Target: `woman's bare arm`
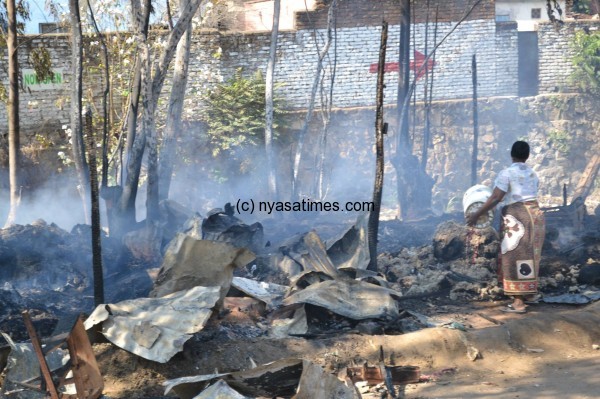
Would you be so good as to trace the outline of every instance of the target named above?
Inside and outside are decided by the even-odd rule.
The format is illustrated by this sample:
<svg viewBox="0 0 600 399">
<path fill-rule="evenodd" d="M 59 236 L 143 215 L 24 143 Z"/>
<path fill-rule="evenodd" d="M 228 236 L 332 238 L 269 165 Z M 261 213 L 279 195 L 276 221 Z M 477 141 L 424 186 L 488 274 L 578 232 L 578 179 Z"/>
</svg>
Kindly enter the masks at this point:
<svg viewBox="0 0 600 399">
<path fill-rule="evenodd" d="M 476 221 L 484 214 L 495 207 L 499 203 L 502 201 L 506 193 L 498 188 L 495 187 L 491 195 L 483 205 L 477 211 L 466 216 L 467 225 L 471 226 L 475 225 Z"/>
</svg>

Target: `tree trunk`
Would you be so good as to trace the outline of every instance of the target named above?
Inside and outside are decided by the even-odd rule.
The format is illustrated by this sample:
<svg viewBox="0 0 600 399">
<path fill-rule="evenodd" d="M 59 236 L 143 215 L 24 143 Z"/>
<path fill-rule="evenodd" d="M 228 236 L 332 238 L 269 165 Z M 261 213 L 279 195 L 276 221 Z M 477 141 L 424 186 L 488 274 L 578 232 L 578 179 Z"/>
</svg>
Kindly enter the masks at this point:
<svg viewBox="0 0 600 399">
<path fill-rule="evenodd" d="M 103 134 L 102 137 L 102 172 L 101 174 L 102 188 L 106 188 L 108 185 L 108 136 L 109 124 L 108 101 L 110 90 L 110 72 L 108 52 L 104 34 L 100 30 L 97 24 L 91 2 L 88 1 L 88 7 L 92 24 L 101 44 L 102 49 L 104 80 L 104 87 L 102 101 Z"/>
<path fill-rule="evenodd" d="M 126 139 L 124 155 L 124 163 L 121 167 L 121 185 L 125 185 L 128 175 L 127 170 L 127 166 L 136 136 L 137 124 L 139 109 L 139 104 L 141 89 L 141 61 L 138 53 L 135 58 L 134 71 L 134 75 L 131 84 L 131 95 L 130 93 L 126 124 Z"/>
<path fill-rule="evenodd" d="M 142 102 L 143 106 L 142 123 L 142 129 L 147 138 L 146 140 L 147 160 L 147 186 L 146 209 L 146 221 L 148 225 L 152 225 L 159 220 L 159 199 L 158 176 L 158 148 L 156 127 L 155 116 L 154 117 L 155 104 L 152 92 L 152 80 L 150 68 L 150 58 L 147 61 L 147 68 L 142 76 L 143 80 L 142 85 Z M 148 50 L 149 53 L 150 44 L 146 43 Z"/>
<path fill-rule="evenodd" d="M 150 44 L 146 39 L 142 44 L 142 52 L 147 53 L 144 57 L 146 64 L 143 68 L 142 78 L 143 134 L 147 138 L 146 143 L 148 153 L 147 198 L 146 204 L 147 218 L 146 222 L 150 225 L 155 225 L 159 220 L 158 151 L 158 147 L 155 116 L 158 101 L 168 70 L 169 65 L 175 55 L 178 44 L 184 33 L 191 28 L 191 21 L 199 6 L 201 0 L 190 0 L 187 4 L 182 5 L 179 20 L 169 34 L 166 40 L 166 46 L 156 63 L 150 55 Z M 141 153 L 143 154 L 143 147 Z"/>
<path fill-rule="evenodd" d="M 398 215 L 400 219 L 406 219 L 408 212 L 408 204 L 410 196 L 410 191 L 414 186 L 413 173 L 408 162 L 412 154 L 412 147 L 409 135 L 409 127 L 408 118 L 403 116 L 403 112 L 409 112 L 403 108 L 408 103 L 407 98 L 410 94 L 409 90 L 410 82 L 410 34 L 411 12 L 411 4 L 410 0 L 401 0 L 400 36 L 399 41 L 399 67 L 398 86 L 397 109 L 397 128 L 395 144 L 395 153 L 391 160 L 396 173 L 396 183 L 399 211 Z"/>
<path fill-rule="evenodd" d="M 397 123 L 403 122 L 401 126 L 397 125 L 396 152 L 400 147 L 409 145 L 409 126 L 407 118 L 402 118 L 403 109 L 406 98 L 409 94 L 410 76 L 410 44 L 411 4 L 411 0 L 401 0 L 400 36 L 399 41 L 399 63 L 397 109 Z"/>
<path fill-rule="evenodd" d="M 265 112 L 266 116 L 265 129 L 265 146 L 268 174 L 268 190 L 270 198 L 275 201 L 278 197 L 275 166 L 273 148 L 273 115 L 274 111 L 273 98 L 273 89 L 274 71 L 276 60 L 277 43 L 279 28 L 280 8 L 281 0 L 274 0 L 274 5 L 272 31 L 269 58 L 266 74 L 265 91 Z"/>
<path fill-rule="evenodd" d="M 118 237 L 132 229 L 136 222 L 136 211 L 135 206 L 146 138 L 143 133 L 138 138 L 137 131 L 139 108 L 142 86 L 142 67 L 146 61 L 140 53 L 138 47 L 138 53 L 135 61 L 134 74 L 129 101 L 127 119 L 127 131 L 125 153 L 121 167 L 121 184 L 122 188 L 115 208 L 114 229 L 111 228 L 111 234 Z M 132 0 L 131 5 L 134 22 L 136 39 L 145 41 L 148 33 L 151 4 L 151 0 L 144 0 L 144 6 L 142 10 L 138 0 Z"/>
<path fill-rule="evenodd" d="M 326 195 L 325 184 L 325 162 L 327 146 L 327 137 L 331 119 L 331 113 L 333 101 L 333 91 L 335 80 L 335 76 L 337 64 L 337 16 L 336 12 L 337 2 L 338 1 L 334 0 L 331 5 L 332 9 L 332 18 L 327 27 L 327 42 L 334 41 L 334 50 L 333 65 L 331 65 L 329 92 L 328 95 L 324 94 L 325 90 L 323 82 L 324 78 L 321 83 L 321 105 L 322 127 L 317 146 L 318 150 L 314 188 L 314 194 L 318 199 L 322 201 Z M 336 32 L 335 39 L 332 38 Z"/>
<path fill-rule="evenodd" d="M 595 15 L 600 13 L 600 0 L 591 0 L 590 9 L 590 13 L 591 15 Z"/>
<path fill-rule="evenodd" d="M 8 56 L 9 92 L 7 108 L 9 148 L 9 174 L 10 196 L 10 207 L 5 227 L 12 225 L 16 220 L 19 201 L 20 197 L 19 193 L 20 187 L 19 178 L 20 156 L 19 111 L 19 85 L 18 62 L 17 39 L 17 26 L 15 0 L 7 0 L 6 6 L 8 17 L 8 36 L 7 44 Z"/>
<path fill-rule="evenodd" d="M 472 151 L 471 174 L 471 185 L 475 185 L 477 182 L 477 169 L 478 147 L 478 107 L 477 84 L 477 65 L 476 56 L 477 55 L 473 54 L 472 59 L 472 73 L 473 95 L 472 101 L 473 115 L 473 142 Z"/>
<path fill-rule="evenodd" d="M 95 306 L 105 303 L 104 296 L 103 265 L 102 261 L 101 240 L 101 227 L 98 182 L 96 152 L 96 148 L 92 123 L 92 112 L 89 106 L 85 109 L 85 121 L 88 144 L 89 167 L 91 190 L 91 234 L 92 258 L 94 286 L 94 300 Z"/>
<path fill-rule="evenodd" d="M 396 149 L 396 153 L 393 160 L 393 164 L 397 174 L 397 181 L 400 210 L 400 215 L 402 219 L 411 214 L 415 215 L 423 212 L 430 213 L 431 199 L 431 192 L 434 182 L 432 178 L 425 173 L 419 166 L 418 159 L 413 155 L 407 135 L 400 133 L 398 137 Z M 435 52 L 445 41 L 469 16 L 473 11 L 483 0 L 476 0 L 462 17 L 439 42 L 435 44 L 434 48 L 426 55 L 420 68 L 414 72 L 415 77 L 420 75 L 427 66 L 431 57 Z M 416 85 L 416 80 L 411 84 L 405 97 L 399 113 L 398 126 L 403 126 L 407 121 L 408 98 L 412 93 Z M 405 18 L 408 18 L 410 14 L 403 12 Z M 409 142 L 406 146 L 401 145 L 405 142 Z"/>
<path fill-rule="evenodd" d="M 380 49 L 379 54 L 377 82 L 376 109 L 376 169 L 373 196 L 373 208 L 369 214 L 368 227 L 368 238 L 370 261 L 367 269 L 373 271 L 377 271 L 377 249 L 378 229 L 384 177 L 384 135 L 386 127 L 383 121 L 384 89 L 384 76 L 388 29 L 388 24 L 384 20 L 382 28 Z"/>
<path fill-rule="evenodd" d="M 426 101 L 425 115 L 425 132 L 423 140 L 424 144 L 422 153 L 421 166 L 422 171 L 425 175 L 427 172 L 428 152 L 430 141 L 431 130 L 430 123 L 430 117 L 432 105 L 433 90 L 434 76 L 434 69 L 432 66 L 430 74 L 428 97 L 425 101 Z M 433 42 L 435 46 L 437 40 L 437 36 L 439 15 L 439 5 L 437 6 L 435 16 L 434 37 Z M 435 66 L 435 62 L 436 56 L 434 51 L 432 58 L 432 65 Z"/>
<path fill-rule="evenodd" d="M 429 71 L 426 67 L 425 71 L 424 90 L 424 95 L 423 99 L 425 115 L 424 116 L 424 131 L 421 149 L 421 168 L 424 173 L 426 173 L 430 132 L 430 113 L 429 90 Z M 427 0 L 427 10 L 425 28 L 425 37 L 424 54 L 428 55 L 429 28 L 430 1 Z"/>
<path fill-rule="evenodd" d="M 314 108 L 315 100 L 323 68 L 323 61 L 328 52 L 331 42 L 328 38 L 323 48 L 318 55 L 317 67 L 314 78 L 308 108 L 303 127 L 299 135 L 293 164 L 292 187 L 292 200 L 294 201 L 298 199 L 299 193 L 299 187 L 298 177 L 305 137 L 311 121 Z M 335 0 L 329 5 L 327 24 L 328 27 L 332 26 L 332 22 L 334 17 L 335 5 L 336 1 Z M 315 41 L 319 40 L 318 39 L 315 31 Z"/>
<path fill-rule="evenodd" d="M 131 223 L 135 221 L 135 202 L 139 181 L 144 150 L 148 147 L 148 170 L 147 223 L 155 223 L 158 216 L 159 193 L 158 184 L 158 151 L 154 113 L 169 65 L 175 54 L 179 41 L 186 30 L 190 27 L 192 18 L 199 6 L 201 0 L 192 0 L 182 7 L 181 17 L 167 37 L 165 49 L 156 63 L 151 55 L 148 39 L 148 13 L 151 6 L 151 0 L 145 0 L 143 9 L 139 0 L 131 0 L 131 7 L 138 44 L 138 53 L 140 72 L 140 93 L 143 112 L 142 127 L 140 134 L 135 134 L 135 139 L 128 138 L 130 150 L 127 156 L 127 167 L 119 207 L 125 218 L 124 225 L 120 227 L 121 232 L 131 227 Z M 131 124 L 130 129 L 136 128 Z"/>
<path fill-rule="evenodd" d="M 183 106 L 187 82 L 187 75 L 190 53 L 192 28 L 190 26 L 182 37 L 177 48 L 173 73 L 172 86 L 168 106 L 165 132 L 163 138 L 163 143 L 159 161 L 159 200 L 168 199 L 170 187 L 171 182 L 176 151 L 176 144 L 178 133 L 182 131 L 182 118 Z M 184 9 L 189 0 L 182 0 L 182 9 Z"/>
<path fill-rule="evenodd" d="M 79 181 L 79 192 L 83 203 L 83 207 L 86 221 L 90 222 L 88 205 L 90 201 L 89 189 L 90 185 L 89 178 L 89 170 L 85 155 L 85 146 L 83 140 L 82 113 L 82 54 L 83 50 L 79 0 L 69 0 L 70 18 L 72 30 L 72 58 L 71 62 L 72 76 L 71 99 L 71 139 L 72 143 L 73 157 Z"/>
</svg>

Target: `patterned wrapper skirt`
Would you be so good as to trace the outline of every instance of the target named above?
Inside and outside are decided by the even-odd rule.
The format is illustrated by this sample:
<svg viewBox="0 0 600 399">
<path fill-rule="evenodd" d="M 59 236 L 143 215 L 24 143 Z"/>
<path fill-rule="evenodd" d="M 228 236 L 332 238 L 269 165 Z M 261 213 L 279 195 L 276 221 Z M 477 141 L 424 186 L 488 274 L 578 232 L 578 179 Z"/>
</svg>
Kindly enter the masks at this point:
<svg viewBox="0 0 600 399">
<path fill-rule="evenodd" d="M 539 209 L 538 201 L 516 202 L 506 206 L 502 210 L 502 218 L 500 234 L 501 242 L 499 258 L 499 281 L 502 281 L 505 294 L 510 295 L 528 295 L 538 293 L 538 273 L 545 233 L 544 213 Z"/>
</svg>

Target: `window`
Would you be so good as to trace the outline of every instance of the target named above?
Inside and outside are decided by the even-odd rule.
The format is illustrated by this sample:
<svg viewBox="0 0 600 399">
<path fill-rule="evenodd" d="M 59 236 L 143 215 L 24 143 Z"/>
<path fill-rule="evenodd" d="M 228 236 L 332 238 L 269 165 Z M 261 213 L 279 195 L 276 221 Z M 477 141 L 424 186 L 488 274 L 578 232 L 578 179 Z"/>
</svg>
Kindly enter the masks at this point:
<svg viewBox="0 0 600 399">
<path fill-rule="evenodd" d="M 541 17 L 541 8 L 532 8 L 531 11 L 531 18 L 534 19 L 540 19 Z"/>
<path fill-rule="evenodd" d="M 497 14 L 496 17 L 496 22 L 506 22 L 511 21 L 510 15 L 508 14 Z"/>
</svg>

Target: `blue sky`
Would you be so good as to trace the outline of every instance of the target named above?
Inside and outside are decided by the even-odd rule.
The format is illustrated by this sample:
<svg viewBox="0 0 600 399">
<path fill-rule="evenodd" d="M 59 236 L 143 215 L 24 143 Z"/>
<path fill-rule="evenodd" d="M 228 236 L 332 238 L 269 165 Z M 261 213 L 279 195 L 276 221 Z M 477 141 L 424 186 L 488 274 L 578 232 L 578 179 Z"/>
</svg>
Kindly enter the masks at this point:
<svg viewBox="0 0 600 399">
<path fill-rule="evenodd" d="M 54 17 L 46 9 L 46 2 L 49 0 L 27 0 L 29 5 L 31 18 L 30 21 L 26 21 L 25 33 L 30 34 L 35 34 L 39 33 L 39 23 L 46 22 L 55 22 Z M 156 19 L 160 19 L 164 11 L 164 1 L 162 2 L 157 2 L 154 5 L 155 12 L 151 17 L 151 23 Z M 68 13 L 68 0 L 51 0 L 63 13 Z M 124 4 L 128 4 L 127 0 L 118 2 L 116 1 L 112 2 L 106 1 L 105 4 L 113 5 L 118 3 L 122 5 L 115 9 L 125 12 Z M 108 25 L 102 23 L 102 15 L 96 14 L 96 18 L 101 28 Z M 87 13 L 82 13 L 81 18 L 86 18 Z M 84 4 L 82 0 L 80 0 L 80 4 Z"/>
<path fill-rule="evenodd" d="M 46 22 L 54 22 L 54 18 L 50 14 L 45 8 L 46 0 L 28 0 L 31 16 L 31 20 L 26 22 L 25 33 L 39 33 L 39 23 Z M 66 0 L 58 0 L 57 3 L 67 5 Z"/>
</svg>

